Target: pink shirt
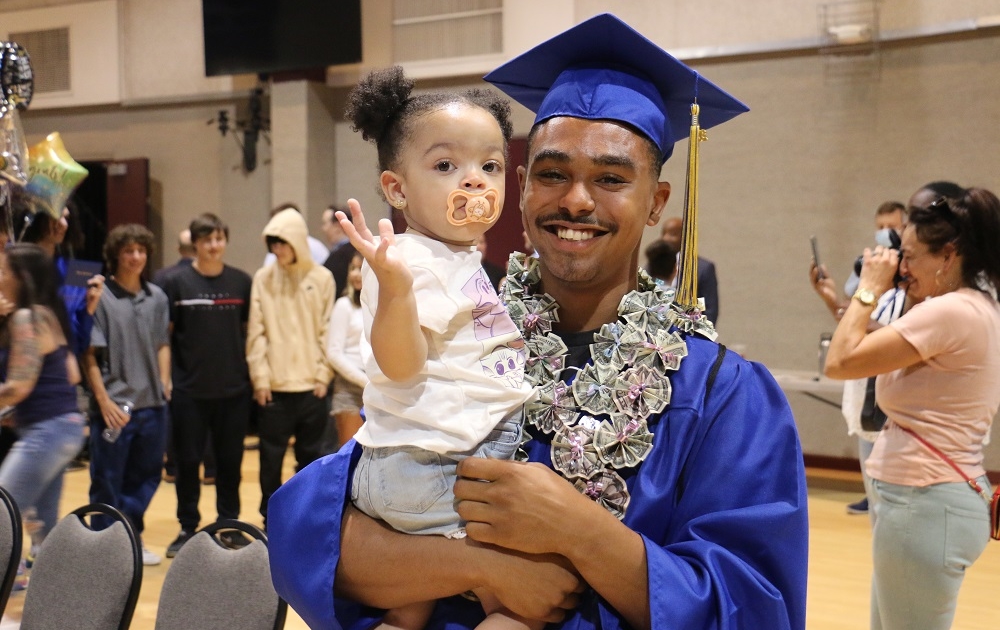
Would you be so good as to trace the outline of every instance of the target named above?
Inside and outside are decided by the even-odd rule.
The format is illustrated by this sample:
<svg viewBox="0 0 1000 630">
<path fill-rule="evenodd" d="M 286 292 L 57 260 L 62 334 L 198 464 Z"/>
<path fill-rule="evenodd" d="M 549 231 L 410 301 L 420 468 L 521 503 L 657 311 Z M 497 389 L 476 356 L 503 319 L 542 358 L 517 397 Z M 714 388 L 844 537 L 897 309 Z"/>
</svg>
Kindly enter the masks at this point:
<svg viewBox="0 0 1000 630">
<path fill-rule="evenodd" d="M 876 398 L 889 419 L 879 437 L 867 462 L 867 472 L 871 477 L 890 483 L 922 487 L 936 483 L 964 481 L 951 467 L 899 426 L 907 427 L 938 448 L 972 478 L 985 474 L 982 464 L 983 441 L 1000 403 L 1000 307 L 987 295 L 972 289 L 960 289 L 918 304 L 890 326 L 917 350 L 923 362 L 877 377 Z"/>
</svg>

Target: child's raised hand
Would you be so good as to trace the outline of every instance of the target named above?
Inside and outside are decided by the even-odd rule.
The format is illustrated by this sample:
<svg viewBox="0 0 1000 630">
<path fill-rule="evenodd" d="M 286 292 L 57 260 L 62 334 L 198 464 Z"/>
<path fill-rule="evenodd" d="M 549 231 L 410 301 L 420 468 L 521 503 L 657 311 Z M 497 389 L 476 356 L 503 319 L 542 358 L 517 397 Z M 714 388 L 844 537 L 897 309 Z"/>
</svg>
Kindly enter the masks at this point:
<svg viewBox="0 0 1000 630">
<path fill-rule="evenodd" d="M 353 221 L 340 211 L 335 213 L 337 219 L 352 244 L 363 257 L 375 273 L 381 287 L 409 291 L 412 286 L 412 275 L 406 263 L 396 252 L 393 228 L 390 219 L 381 219 L 378 224 L 379 238 L 378 242 L 366 224 L 359 202 L 353 198 L 347 201 Z"/>
</svg>

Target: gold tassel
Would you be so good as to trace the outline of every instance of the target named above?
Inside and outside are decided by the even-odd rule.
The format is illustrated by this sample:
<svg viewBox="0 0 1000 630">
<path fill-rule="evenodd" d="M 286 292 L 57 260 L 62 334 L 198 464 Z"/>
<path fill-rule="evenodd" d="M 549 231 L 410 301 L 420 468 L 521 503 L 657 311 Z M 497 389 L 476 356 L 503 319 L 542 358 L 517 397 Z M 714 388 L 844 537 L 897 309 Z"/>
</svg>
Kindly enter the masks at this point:
<svg viewBox="0 0 1000 630">
<path fill-rule="evenodd" d="M 707 134 L 699 125 L 699 107 L 696 101 L 691 107 L 691 121 L 685 192 L 685 201 L 682 222 L 682 237 L 676 299 L 677 303 L 686 310 L 692 310 L 698 307 L 697 267 L 698 253 L 697 237 L 698 205 L 699 144 L 707 138 Z"/>
</svg>

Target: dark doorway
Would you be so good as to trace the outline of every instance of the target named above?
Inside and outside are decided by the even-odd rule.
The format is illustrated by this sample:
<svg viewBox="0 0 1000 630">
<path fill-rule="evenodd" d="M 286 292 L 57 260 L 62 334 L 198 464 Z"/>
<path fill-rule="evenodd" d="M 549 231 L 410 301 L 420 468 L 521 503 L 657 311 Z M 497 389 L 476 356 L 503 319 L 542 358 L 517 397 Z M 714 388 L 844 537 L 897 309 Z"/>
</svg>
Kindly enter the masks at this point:
<svg viewBox="0 0 1000 630">
<path fill-rule="evenodd" d="M 145 157 L 125 160 L 85 161 L 80 164 L 90 172 L 71 198 L 71 214 L 78 223 L 80 237 L 71 243 L 72 255 L 78 258 L 97 261 L 102 260 L 102 248 L 108 231 L 118 225 L 126 223 L 137 223 L 149 227 L 149 161 Z M 72 230 L 67 238 L 72 238 Z"/>
</svg>

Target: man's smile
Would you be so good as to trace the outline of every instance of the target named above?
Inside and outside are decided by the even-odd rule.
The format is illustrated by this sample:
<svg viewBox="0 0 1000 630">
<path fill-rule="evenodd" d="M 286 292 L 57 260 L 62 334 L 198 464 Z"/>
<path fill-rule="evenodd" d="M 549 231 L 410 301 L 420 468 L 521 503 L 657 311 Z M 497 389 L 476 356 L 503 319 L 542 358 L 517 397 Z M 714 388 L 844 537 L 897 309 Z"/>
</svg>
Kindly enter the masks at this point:
<svg viewBox="0 0 1000 630">
<path fill-rule="evenodd" d="M 557 227 L 555 230 L 557 236 L 561 239 L 578 241 L 589 240 L 598 235 L 594 230 L 582 230 L 569 228 Z"/>
</svg>

